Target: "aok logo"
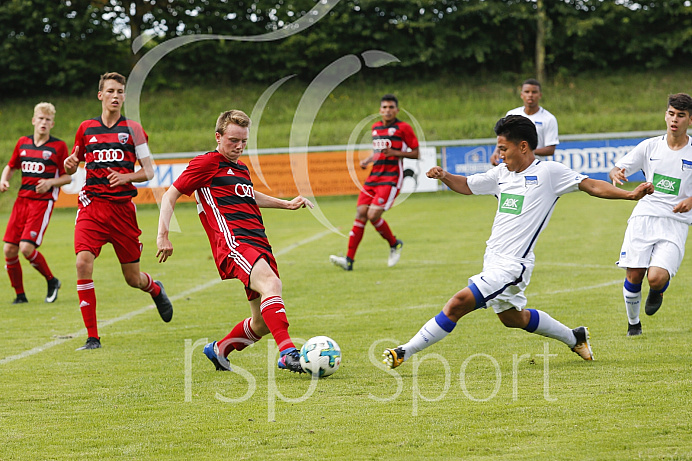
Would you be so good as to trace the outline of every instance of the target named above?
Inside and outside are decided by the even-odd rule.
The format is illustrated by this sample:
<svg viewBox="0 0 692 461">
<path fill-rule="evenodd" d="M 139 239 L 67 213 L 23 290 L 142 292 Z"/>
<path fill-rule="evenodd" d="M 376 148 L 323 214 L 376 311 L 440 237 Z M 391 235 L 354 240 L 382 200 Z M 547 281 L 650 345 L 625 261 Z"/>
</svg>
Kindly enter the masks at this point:
<svg viewBox="0 0 692 461">
<path fill-rule="evenodd" d="M 236 184 L 235 187 L 235 194 L 240 197 L 250 197 L 254 199 L 255 197 L 253 186 L 244 184 Z"/>
<path fill-rule="evenodd" d="M 654 184 L 655 190 L 667 194 L 679 196 L 680 179 L 666 176 L 658 174 L 654 174 L 653 182 Z"/>
<path fill-rule="evenodd" d="M 40 174 L 45 172 L 45 164 L 38 162 L 31 162 L 23 161 L 21 165 L 21 169 L 23 173 L 27 173 Z"/>
<path fill-rule="evenodd" d="M 499 212 L 503 213 L 519 215 L 522 210 L 524 197 L 520 195 L 506 194 L 502 192 L 500 200 Z"/>
<path fill-rule="evenodd" d="M 102 150 L 96 150 L 92 151 L 93 160 L 92 161 L 97 163 L 110 162 L 119 162 L 124 160 L 124 152 L 120 149 L 104 149 Z"/>
<path fill-rule="evenodd" d="M 392 144 L 390 139 L 374 139 L 373 142 L 373 149 L 377 151 L 381 151 L 387 148 L 390 148 Z"/>
</svg>

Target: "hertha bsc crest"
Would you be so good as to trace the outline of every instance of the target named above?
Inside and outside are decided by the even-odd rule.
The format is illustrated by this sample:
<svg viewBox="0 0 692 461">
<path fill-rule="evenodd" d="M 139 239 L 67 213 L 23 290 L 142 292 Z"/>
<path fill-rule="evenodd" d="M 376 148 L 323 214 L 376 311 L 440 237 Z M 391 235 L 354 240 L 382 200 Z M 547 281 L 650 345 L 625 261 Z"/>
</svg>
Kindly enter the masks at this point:
<svg viewBox="0 0 692 461">
<path fill-rule="evenodd" d="M 127 133 L 118 133 L 118 140 L 123 144 L 127 143 L 129 139 L 129 134 Z"/>
</svg>

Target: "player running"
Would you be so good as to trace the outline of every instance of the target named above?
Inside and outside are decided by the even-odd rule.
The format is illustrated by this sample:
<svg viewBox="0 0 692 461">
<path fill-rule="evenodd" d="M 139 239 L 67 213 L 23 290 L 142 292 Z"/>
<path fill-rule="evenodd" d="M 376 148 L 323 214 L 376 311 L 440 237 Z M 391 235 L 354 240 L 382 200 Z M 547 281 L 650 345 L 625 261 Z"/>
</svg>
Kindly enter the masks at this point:
<svg viewBox="0 0 692 461">
<path fill-rule="evenodd" d="M 535 260 L 533 249 L 540 234 L 548 224 L 558 198 L 567 193 L 581 190 L 599 198 L 637 200 L 653 191 L 651 183 L 643 183 L 633 191 L 622 190 L 604 181 L 591 179 L 568 168 L 561 163 L 537 160 L 534 155 L 537 139 L 535 126 L 529 119 L 518 115 L 511 115 L 499 120 L 495 127 L 498 148 L 504 163 L 488 172 L 467 177 L 449 173 L 436 166 L 426 173 L 428 177 L 440 180 L 455 192 L 466 195 L 495 195 L 499 200 L 490 238 L 487 242 L 482 273 L 469 278 L 469 285 L 451 297 L 439 314 L 427 322 L 417 334 L 404 345 L 384 351 L 384 363 L 394 369 L 414 354 L 445 338 L 456 326 L 459 319 L 477 309 L 491 307 L 505 326 L 524 330 L 561 341 L 585 360 L 593 360 L 588 329 L 583 326 L 571 329 L 538 309 L 526 309 L 527 300 L 524 293 L 529 283 Z"/>
<path fill-rule="evenodd" d="M 239 110 L 232 110 L 221 113 L 216 124 L 216 150 L 194 158 L 162 198 L 157 241 L 159 262 L 164 262 L 173 254 L 173 246 L 169 239 L 169 228 L 176 201 L 183 195 L 195 194 L 200 220 L 207 234 L 219 274 L 223 280 L 238 279 L 244 284 L 252 315 L 238 323 L 223 339 L 206 344 L 204 353 L 219 371 L 232 371 L 227 356 L 234 350 L 239 351 L 260 340 L 262 336 L 271 333 L 280 349 L 279 368 L 304 374 L 297 350 L 288 333 L 288 322 L 282 294 L 282 286 L 274 256 L 266 235 L 260 208 L 277 208 L 293 210 L 314 205 L 301 195 L 289 201 L 278 199 L 255 191 L 248 169 L 239 159 L 246 147 L 251 121 L 245 113 Z"/>
<path fill-rule="evenodd" d="M 356 252 L 364 234 L 366 222 L 370 221 L 377 231 L 388 243 L 390 247 L 388 266 L 391 267 L 398 263 L 404 243 L 395 237 L 386 221 L 382 217 L 383 213 L 391 208 L 400 191 L 403 179 L 403 158 L 417 159 L 419 155 L 419 143 L 410 125 L 396 118 L 399 112 L 398 101 L 394 95 L 388 94 L 381 97 L 380 112 L 382 120 L 372 124 L 373 153 L 359 164 L 364 170 L 368 164 L 373 163 L 372 169 L 358 198 L 355 221 L 350 232 L 346 257 L 331 255 L 330 260 L 333 264 L 347 271 L 352 271 Z"/>
<path fill-rule="evenodd" d="M 75 226 L 75 246 L 77 274 L 77 288 L 80 308 L 88 336 L 86 344 L 76 350 L 89 350 L 101 347 L 96 318 L 96 298 L 93 277 L 94 262 L 105 243 L 111 243 L 119 260 L 124 277 L 128 285 L 151 294 L 162 319 L 167 323 L 172 319 L 173 309 L 161 282 L 153 280 L 149 274 L 140 271 L 140 259 L 142 248 L 139 238 L 141 231 L 138 226 L 135 206 L 131 199 L 138 194 L 133 182 L 143 182 L 153 178 L 153 168 L 148 143 L 148 136 L 139 123 L 121 116 L 121 112 L 125 97 L 125 77 L 114 72 L 102 75 L 99 84 L 98 98 L 102 104 L 102 113 L 99 117 L 82 122 L 76 134 L 73 152 L 65 161 L 65 169 L 70 175 L 75 173 L 80 162 L 85 161 L 86 182 L 79 194 L 79 204 Z M 141 169 L 135 171 L 135 162 L 140 163 Z"/>
<path fill-rule="evenodd" d="M 61 283 L 52 273 L 44 257 L 37 249 L 42 244 L 44 235 L 52 215 L 54 204 L 58 197 L 60 186 L 70 183 L 72 177 L 65 173 L 63 163 L 68 154 L 65 142 L 50 135 L 54 122 L 56 110 L 52 103 L 42 102 L 35 106 L 32 121 L 34 128 L 34 135 L 24 136 L 18 140 L 9 162 L 5 167 L 0 178 L 0 192 L 6 192 L 10 187 L 10 179 L 15 171 L 21 170 L 22 178 L 20 189 L 9 219 L 4 237 L 4 253 L 7 272 L 16 294 L 13 304 L 28 303 L 24 289 L 22 269 L 18 255 L 20 251 L 34 268 L 46 279 L 48 287 L 45 302 L 51 303 L 56 301 Z"/>
<path fill-rule="evenodd" d="M 628 336 L 637 336 L 643 333 L 640 319 L 641 291 L 642 282 L 646 274 L 650 289 L 645 305 L 645 313 L 652 316 L 661 307 L 664 293 L 668 287 L 670 279 L 677 271 L 683 259 L 689 226 L 692 222 L 692 153 L 692 142 L 686 132 L 691 125 L 692 98 L 683 92 L 669 96 L 665 119 L 667 127 L 667 134 L 643 141 L 616 163 L 610 174 L 613 184 L 622 184 L 627 175 L 643 170 L 646 180 L 654 184 L 654 193 L 640 201 L 635 207 L 629 219 L 622 246 L 618 266 L 627 269 L 623 292 L 628 319 Z"/>
</svg>

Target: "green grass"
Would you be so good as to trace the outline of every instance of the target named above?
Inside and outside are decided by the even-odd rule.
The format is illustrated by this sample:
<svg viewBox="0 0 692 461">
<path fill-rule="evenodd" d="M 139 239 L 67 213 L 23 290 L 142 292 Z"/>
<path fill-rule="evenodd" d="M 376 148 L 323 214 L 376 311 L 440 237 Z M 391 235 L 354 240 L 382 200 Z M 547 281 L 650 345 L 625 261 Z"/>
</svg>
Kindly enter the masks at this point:
<svg viewBox="0 0 692 461">
<path fill-rule="evenodd" d="M 525 77 L 504 75 L 487 78 L 476 77 L 442 78 L 432 81 L 411 79 L 406 82 L 371 81 L 361 76 L 350 79 L 341 84 L 321 106 L 311 130 L 310 145 L 346 144 L 355 124 L 378 111 L 381 94 L 392 92 L 399 96 L 401 107 L 409 112 L 422 124 L 423 132 L 418 136 L 430 140 L 470 139 L 491 137 L 494 124 L 507 110 L 521 105 L 517 87 Z M 689 68 L 615 74 L 598 73 L 561 77 L 544 84 L 543 105 L 559 118 L 560 134 L 594 133 L 641 130 L 659 130 L 664 128 L 663 115 L 667 94 L 678 92 L 692 92 L 687 76 L 690 72 Z M 195 86 L 172 90 L 153 91 L 145 83 L 141 100 L 140 114 L 142 123 L 150 136 L 150 144 L 154 153 L 201 151 L 214 147 L 213 126 L 219 113 L 230 108 L 240 108 L 250 113 L 261 95 L 269 86 L 243 82 L 241 89 L 210 84 L 205 87 Z M 94 91 L 80 96 L 46 94 L 39 97 L 5 100 L 0 108 L 0 118 L 4 135 L 0 141 L 0 160 L 6 162 L 18 137 L 33 131 L 30 122 L 33 107 L 39 100 L 51 100 L 58 109 L 54 134 L 71 144 L 80 121 L 100 115 L 100 104 Z M 292 125 L 298 104 L 309 83 L 289 80 L 269 100 L 258 130 L 258 148 L 288 147 Z M 404 112 L 402 118 L 409 119 Z"/>
<path fill-rule="evenodd" d="M 0 361 L 77 332 L 76 337 L 24 358 L 0 364 L 0 425 L 3 435 L 0 459 L 249 459 L 608 459 L 692 459 L 692 428 L 690 359 L 692 319 L 689 315 L 691 272 L 686 260 L 671 284 L 660 313 L 643 319 L 644 336 L 628 339 L 621 289 L 624 272 L 614 266 L 632 203 L 597 200 L 579 192 L 563 197 L 536 249 L 537 262 L 527 294 L 530 306 L 544 310 L 569 326 L 589 325 L 597 361 L 585 363 L 559 342 L 503 327 L 492 312 L 482 310 L 465 317 L 450 336 L 390 373 L 377 363 L 382 348 L 406 341 L 480 270 L 496 202 L 492 197 L 466 197 L 444 192 L 414 195 L 385 215 L 396 234 L 406 242 L 402 260 L 395 268 L 386 268 L 387 246 L 369 225 L 353 272 L 346 273 L 328 264 L 328 254 L 345 252 L 346 238 L 327 233 L 308 211 L 265 210 L 265 222 L 279 262 L 292 337 L 305 339 L 322 333 L 336 339 L 345 358 L 338 373 L 319 382 L 310 397 L 310 379 L 276 371 L 273 345 L 267 338 L 229 359 L 246 373 L 216 373 L 198 347 L 191 351 L 191 367 L 186 373 L 186 345 L 220 338 L 250 313 L 240 282 L 228 281 L 198 288 L 218 279 L 206 238 L 192 206 L 180 204 L 176 214 L 183 232 L 172 236 L 175 253 L 163 266 L 154 261 L 157 207 L 138 207 L 144 250 L 142 268 L 164 282 L 176 308 L 172 323 L 162 324 L 154 309 L 104 325 L 150 304 L 148 296 L 126 286 L 110 246 L 96 261 L 95 280 L 103 350 L 74 352 L 85 340 L 76 293 L 72 233 L 75 210 L 56 210 L 42 250 L 63 286 L 56 304 L 44 304 L 45 281 L 23 261 L 29 305 L 14 306 L 8 279 L 3 282 Z M 355 198 L 340 197 L 318 200 L 327 217 L 347 234 L 353 218 Z M 545 371 L 545 347 L 551 355 Z M 285 402 L 277 393 L 296 401 Z"/>
</svg>

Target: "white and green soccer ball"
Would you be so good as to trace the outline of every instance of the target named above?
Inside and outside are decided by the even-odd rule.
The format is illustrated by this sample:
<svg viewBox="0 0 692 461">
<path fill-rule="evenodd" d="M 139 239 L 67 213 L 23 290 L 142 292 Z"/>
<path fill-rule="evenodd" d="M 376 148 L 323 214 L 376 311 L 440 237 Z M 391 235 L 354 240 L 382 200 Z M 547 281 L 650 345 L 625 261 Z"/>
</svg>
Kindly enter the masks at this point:
<svg viewBox="0 0 692 461">
<path fill-rule="evenodd" d="M 326 336 L 317 336 L 308 340 L 302 347 L 300 351 L 300 362 L 301 366 L 305 372 L 319 378 L 329 376 L 338 370 L 341 362 L 341 351 L 336 341 Z"/>
</svg>

